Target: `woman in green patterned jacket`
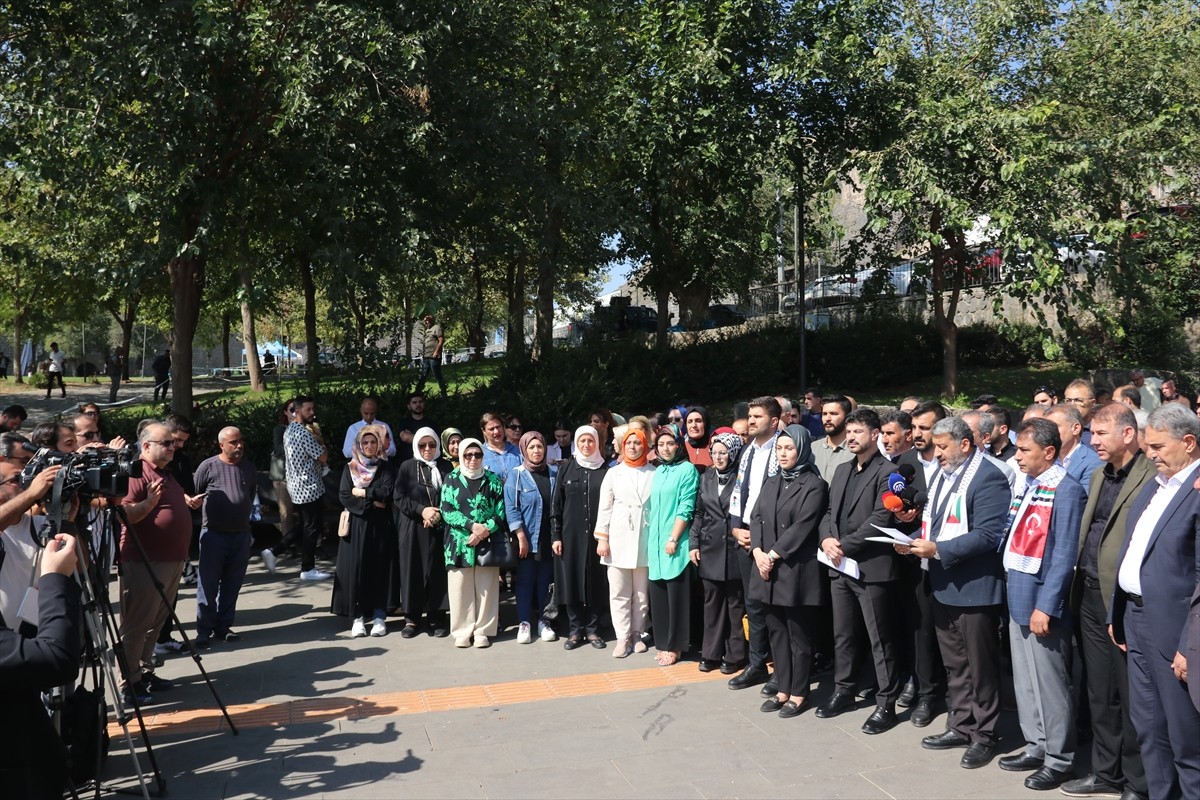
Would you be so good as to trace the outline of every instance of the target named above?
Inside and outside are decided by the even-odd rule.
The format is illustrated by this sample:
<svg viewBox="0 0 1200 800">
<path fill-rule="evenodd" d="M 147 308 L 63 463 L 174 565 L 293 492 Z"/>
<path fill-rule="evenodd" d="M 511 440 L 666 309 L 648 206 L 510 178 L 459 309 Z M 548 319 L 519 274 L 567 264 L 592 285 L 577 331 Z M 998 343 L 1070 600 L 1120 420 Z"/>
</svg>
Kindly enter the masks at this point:
<svg viewBox="0 0 1200 800">
<path fill-rule="evenodd" d="M 506 521 L 503 497 L 503 485 L 498 476 L 483 468 L 483 446 L 478 439 L 464 438 L 459 447 L 460 464 L 443 481 L 440 500 L 442 519 L 446 526 L 444 545 L 447 571 L 451 634 L 457 648 L 469 647 L 486 648 L 498 631 L 499 568 L 476 566 L 476 546 L 492 535 L 506 536 Z"/>
</svg>

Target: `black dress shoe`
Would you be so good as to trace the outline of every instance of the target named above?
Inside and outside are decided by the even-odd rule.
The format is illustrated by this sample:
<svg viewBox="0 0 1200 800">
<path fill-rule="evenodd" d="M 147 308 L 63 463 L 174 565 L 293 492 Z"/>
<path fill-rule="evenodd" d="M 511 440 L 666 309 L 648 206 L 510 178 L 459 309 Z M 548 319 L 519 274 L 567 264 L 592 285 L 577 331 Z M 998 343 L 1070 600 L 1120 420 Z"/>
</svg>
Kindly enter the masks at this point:
<svg viewBox="0 0 1200 800">
<path fill-rule="evenodd" d="M 1043 766 L 1025 779 L 1024 784 L 1027 789 L 1043 791 L 1057 788 L 1072 778 L 1070 770 L 1057 770 L 1047 766 Z"/>
<path fill-rule="evenodd" d="M 1034 756 L 1023 752 L 1018 755 L 1012 755 L 1001 757 L 998 762 L 1001 769 L 1008 771 L 1030 771 L 1040 769 L 1044 763 L 1044 759 L 1040 757 Z"/>
<path fill-rule="evenodd" d="M 774 713 L 780 711 L 784 705 L 784 701 L 779 700 L 777 697 L 770 697 L 764 701 L 760 707 L 760 711 L 767 713 Z"/>
<path fill-rule="evenodd" d="M 705 673 L 717 670 L 721 663 L 718 660 L 701 658 L 698 665 L 698 671 Z"/>
<path fill-rule="evenodd" d="M 942 750 L 968 747 L 971 743 L 967 737 L 948 729 L 942 733 L 924 737 L 922 740 L 922 745 L 925 749 L 936 750 Z"/>
<path fill-rule="evenodd" d="M 722 660 L 720 663 L 720 671 L 722 674 L 731 675 L 745 668 L 746 662 L 744 661 L 734 663 Z"/>
<path fill-rule="evenodd" d="M 444 638 L 448 636 L 449 632 L 448 628 L 442 627 L 435 627 L 433 631 L 433 636 L 436 638 Z"/>
<path fill-rule="evenodd" d="M 928 726 L 931 722 L 935 715 L 934 707 L 933 701 L 928 698 L 919 698 L 911 709 L 909 720 L 916 727 L 922 728 Z"/>
<path fill-rule="evenodd" d="M 140 707 L 153 703 L 153 697 L 140 682 L 127 687 L 123 694 L 124 704 L 131 706 L 135 704 Z"/>
<path fill-rule="evenodd" d="M 779 690 L 778 683 L 773 674 L 760 690 L 760 694 L 765 697 L 778 694 Z"/>
<path fill-rule="evenodd" d="M 587 640 L 594 649 L 605 649 L 607 645 L 605 641 L 599 636 L 594 634 L 588 636 Z"/>
<path fill-rule="evenodd" d="M 158 677 L 155 673 L 143 673 L 142 682 L 144 689 L 150 692 L 164 691 L 168 691 L 176 687 L 173 681 L 163 678 Z"/>
<path fill-rule="evenodd" d="M 908 708 L 913 702 L 916 690 L 915 683 L 913 680 L 909 680 L 906 684 L 901 694 L 897 700 L 896 705 L 901 708 Z"/>
<path fill-rule="evenodd" d="M 728 681 L 729 688 L 739 690 L 763 683 L 769 679 L 769 675 L 765 667 L 757 666 L 749 666 L 741 673 Z"/>
<path fill-rule="evenodd" d="M 793 699 L 785 702 L 779 711 L 780 718 L 792 718 L 800 715 L 806 707 L 804 700 L 797 701 Z"/>
<path fill-rule="evenodd" d="M 1078 797 L 1110 797 L 1114 798 L 1123 797 L 1122 787 L 1104 780 L 1094 773 L 1085 777 L 1068 781 L 1060 787 L 1060 791 L 1067 796 Z"/>
<path fill-rule="evenodd" d="M 880 734 L 894 727 L 898 722 L 895 712 L 883 706 L 878 706 L 861 728 L 862 733 L 870 735 Z"/>
<path fill-rule="evenodd" d="M 825 703 L 818 707 L 816 713 L 816 717 L 823 719 L 836 717 L 845 711 L 854 707 L 856 703 L 853 693 L 847 692 L 835 692 Z"/>
<path fill-rule="evenodd" d="M 410 639 L 416 636 L 417 632 L 417 628 L 415 624 L 406 624 L 400 633 L 401 638 Z"/>
<path fill-rule="evenodd" d="M 1120 800 L 1149 800 L 1147 795 L 1142 795 L 1126 785 L 1120 796 Z"/>
<path fill-rule="evenodd" d="M 581 647 L 584 643 L 584 638 L 577 636 L 570 636 L 563 642 L 564 649 L 569 651 Z"/>
<path fill-rule="evenodd" d="M 989 764 L 995 755 L 995 746 L 981 743 L 971 743 L 962 757 L 960 761 L 960 766 L 965 769 L 976 769 Z"/>
</svg>

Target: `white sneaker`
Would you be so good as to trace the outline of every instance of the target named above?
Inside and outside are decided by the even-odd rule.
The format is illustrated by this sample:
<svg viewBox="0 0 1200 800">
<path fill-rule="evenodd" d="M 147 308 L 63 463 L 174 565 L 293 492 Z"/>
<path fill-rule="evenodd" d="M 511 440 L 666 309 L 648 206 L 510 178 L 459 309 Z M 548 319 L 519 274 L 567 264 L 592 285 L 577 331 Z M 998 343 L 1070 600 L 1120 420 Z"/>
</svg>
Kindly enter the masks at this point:
<svg viewBox="0 0 1200 800">
<path fill-rule="evenodd" d="M 471 645 L 471 638 L 457 638 L 454 643 L 456 648 L 469 648 Z"/>
<path fill-rule="evenodd" d="M 361 638 L 367 636 L 367 632 L 364 618 L 356 618 L 353 623 L 351 634 L 352 638 Z"/>
<path fill-rule="evenodd" d="M 272 574 L 276 573 L 278 558 L 271 549 L 264 549 L 260 554 L 268 572 Z"/>
<path fill-rule="evenodd" d="M 300 579 L 304 581 L 318 581 L 330 579 L 333 575 L 315 568 L 307 571 L 302 571 L 300 574 Z"/>
<path fill-rule="evenodd" d="M 490 647 L 490 640 L 488 636 L 479 634 L 476 634 L 474 638 L 474 647 L 481 649 Z"/>
<path fill-rule="evenodd" d="M 527 644 L 532 643 L 533 639 L 531 631 L 531 625 L 527 622 L 520 622 L 519 629 L 517 636 L 518 643 L 523 644 Z"/>
<path fill-rule="evenodd" d="M 384 618 L 375 618 L 370 632 L 370 636 L 375 637 L 381 637 L 387 634 L 386 624 Z"/>
<path fill-rule="evenodd" d="M 544 621 L 539 621 L 538 626 L 539 638 L 544 642 L 557 642 L 558 636 L 554 629 Z"/>
</svg>

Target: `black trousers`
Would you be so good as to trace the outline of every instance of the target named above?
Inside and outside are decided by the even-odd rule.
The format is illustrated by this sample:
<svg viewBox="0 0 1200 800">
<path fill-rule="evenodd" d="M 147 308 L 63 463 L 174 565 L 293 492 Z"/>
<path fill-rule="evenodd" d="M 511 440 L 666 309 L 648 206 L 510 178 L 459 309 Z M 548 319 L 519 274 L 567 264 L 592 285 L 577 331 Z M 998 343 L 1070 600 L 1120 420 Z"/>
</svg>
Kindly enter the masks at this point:
<svg viewBox="0 0 1200 800">
<path fill-rule="evenodd" d="M 758 575 L 749 553 L 741 553 L 738 561 L 741 572 L 745 612 L 748 619 L 749 635 L 748 660 L 751 668 L 765 668 L 770 656 L 770 648 L 768 632 L 766 627 L 765 604 L 750 596 L 750 583 Z"/>
<path fill-rule="evenodd" d="M 1086 669 L 1088 702 L 1092 724 L 1092 771 L 1105 781 L 1120 786 L 1126 785 L 1143 797 L 1148 795 L 1146 777 L 1130 715 L 1127 657 L 1109 638 L 1107 630 L 1107 613 L 1100 589 L 1085 585 L 1081 598 L 1079 617 L 1082 656 Z"/>
<path fill-rule="evenodd" d="M 721 581 L 702 579 L 703 601 L 703 633 L 701 657 L 707 660 L 723 659 L 728 662 L 737 664 L 747 660 L 747 643 L 743 631 L 742 621 L 745 611 L 743 586 L 740 579 Z"/>
<path fill-rule="evenodd" d="M 667 580 L 650 580 L 649 585 L 649 600 L 655 646 L 659 650 L 686 653 L 689 647 L 690 619 L 690 570 L 685 569 L 678 577 Z"/>
<path fill-rule="evenodd" d="M 933 619 L 932 598 L 926 571 L 920 568 L 920 559 L 905 559 L 897 586 L 897 605 L 905 635 L 905 657 L 902 672 L 907 671 L 915 681 L 917 697 L 931 701 L 942 697 L 946 691 L 945 670 L 939 648 Z"/>
<path fill-rule="evenodd" d="M 860 647 L 857 633 L 859 614 L 865 626 L 874 664 L 877 691 L 876 700 L 879 706 L 893 707 L 900 693 L 901 685 L 893 613 L 895 598 L 891 583 L 867 583 L 842 575 L 830 580 L 834 626 L 835 660 L 835 691 L 854 693 L 860 654 Z"/>
<path fill-rule="evenodd" d="M 811 629 L 813 608 L 805 606 L 787 606 L 765 605 L 765 613 L 775 665 L 774 674 L 780 692 L 788 694 L 794 699 L 807 697 L 809 691 L 812 655 Z"/>
<path fill-rule="evenodd" d="M 50 397 L 56 381 L 61 391 L 63 397 L 66 397 L 65 386 L 63 379 L 63 373 L 59 372 L 47 372 L 48 380 L 46 392 L 46 398 Z"/>
<path fill-rule="evenodd" d="M 315 560 L 316 550 L 322 536 L 324 524 L 323 515 L 323 498 L 311 502 L 302 504 L 294 504 L 294 510 L 298 517 L 301 540 L 301 571 L 309 571 L 315 568 Z"/>
<path fill-rule="evenodd" d="M 947 685 L 949 712 L 947 728 L 967 737 L 974 743 L 994 745 L 996 740 L 995 732 L 1000 709 L 1000 646 L 998 633 L 1002 606 L 957 607 L 944 605 L 935 599 L 933 607 L 938 643 L 947 672 Z"/>
</svg>

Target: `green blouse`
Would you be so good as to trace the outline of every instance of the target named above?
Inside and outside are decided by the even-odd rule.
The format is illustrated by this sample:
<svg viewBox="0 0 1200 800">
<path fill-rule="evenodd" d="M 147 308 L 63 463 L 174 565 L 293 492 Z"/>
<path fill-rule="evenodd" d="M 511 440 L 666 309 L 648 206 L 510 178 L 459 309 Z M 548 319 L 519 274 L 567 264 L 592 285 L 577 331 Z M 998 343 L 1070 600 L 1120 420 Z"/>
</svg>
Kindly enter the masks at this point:
<svg viewBox="0 0 1200 800">
<path fill-rule="evenodd" d="M 694 512 L 699 486 L 699 473 L 690 462 L 683 460 L 670 465 L 660 465 L 655 471 L 649 500 L 646 504 L 648 566 L 650 580 L 667 580 L 675 578 L 682 574 L 689 563 L 689 531 Z M 673 531 L 676 519 L 682 519 L 686 524 L 674 555 L 667 555 L 664 548 Z"/>
<path fill-rule="evenodd" d="M 444 540 L 445 566 L 450 567 L 475 567 L 476 548 L 467 544 L 473 522 L 486 525 L 492 535 L 505 529 L 505 511 L 503 497 L 503 486 L 498 476 L 489 470 L 485 470 L 479 484 L 479 491 L 473 491 L 467 478 L 461 474 L 459 469 L 455 469 L 444 478 L 440 496 L 440 509 L 446 528 Z"/>
</svg>

